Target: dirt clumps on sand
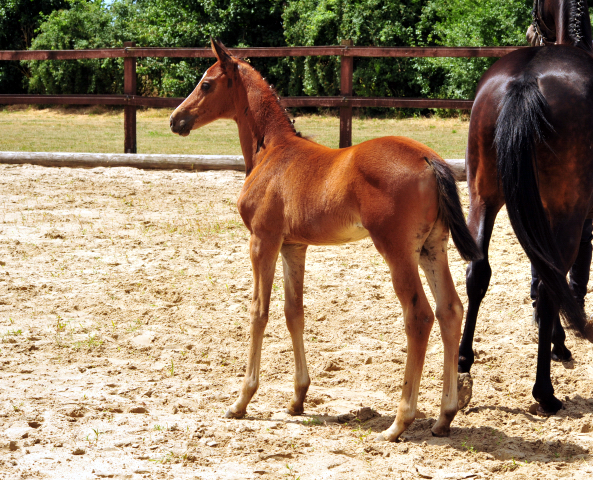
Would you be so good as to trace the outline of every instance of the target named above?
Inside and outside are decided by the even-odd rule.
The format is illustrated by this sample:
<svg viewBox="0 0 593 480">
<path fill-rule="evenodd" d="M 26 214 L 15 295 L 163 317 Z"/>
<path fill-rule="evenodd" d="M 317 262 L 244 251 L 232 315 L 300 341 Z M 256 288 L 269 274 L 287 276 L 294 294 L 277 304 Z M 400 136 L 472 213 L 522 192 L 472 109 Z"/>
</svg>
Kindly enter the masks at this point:
<svg viewBox="0 0 593 480">
<path fill-rule="evenodd" d="M 293 367 L 292 346 L 283 315 L 283 285 L 279 261 L 263 350 L 260 388 L 242 420 L 224 419 L 224 411 L 235 400 L 245 371 L 252 277 L 248 251 L 248 235 L 234 205 L 244 177 L 237 172 L 152 172 L 127 168 L 69 169 L 1 165 L 0 170 L 1 196 L 0 261 L 0 478 L 115 478 L 236 479 L 517 478 L 588 478 L 592 476 L 593 422 L 593 353 L 588 344 L 571 337 L 567 341 L 575 360 L 571 365 L 552 364 L 552 376 L 557 396 L 565 402 L 565 409 L 548 418 L 537 416 L 531 394 L 536 368 L 537 334 L 530 323 L 529 266 L 503 211 L 499 214 L 490 252 L 493 276 L 477 325 L 472 400 L 455 418 L 450 438 L 434 438 L 429 431 L 440 411 L 443 351 L 438 326 L 433 329 L 421 382 L 418 417 L 397 444 L 373 443 L 374 437 L 393 422 L 400 394 L 407 349 L 401 310 L 392 288 L 386 265 L 369 240 L 338 247 L 310 247 L 305 280 L 306 348 L 312 382 L 303 416 L 293 418 L 284 413 L 292 395 Z M 465 306 L 465 264 L 450 245 L 451 271 Z M 463 201 L 467 207 L 466 187 L 462 184 Z"/>
</svg>

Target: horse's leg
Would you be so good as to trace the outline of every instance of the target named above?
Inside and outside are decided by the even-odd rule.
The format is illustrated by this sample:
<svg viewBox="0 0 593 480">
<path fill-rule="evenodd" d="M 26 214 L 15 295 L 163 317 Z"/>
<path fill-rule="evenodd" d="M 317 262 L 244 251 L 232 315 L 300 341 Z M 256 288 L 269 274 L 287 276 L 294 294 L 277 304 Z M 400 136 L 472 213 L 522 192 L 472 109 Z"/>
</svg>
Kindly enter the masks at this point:
<svg viewBox="0 0 593 480">
<path fill-rule="evenodd" d="M 483 258 L 472 262 L 468 265 L 466 273 L 466 286 L 468 298 L 468 306 L 463 334 L 459 348 L 458 371 L 462 373 L 469 373 L 474 361 L 473 340 L 479 308 L 488 288 L 492 272 L 488 259 L 488 250 L 494 224 L 498 212 L 501 206 L 497 204 L 491 205 L 484 203 L 479 198 L 471 204 L 468 226 L 483 254 Z"/>
<path fill-rule="evenodd" d="M 589 281 L 591 264 L 593 253 L 592 245 L 593 233 L 593 220 L 587 218 L 584 223 L 580 239 L 578 253 L 576 259 L 569 272 L 570 286 L 579 305 L 584 309 L 585 301 L 585 296 L 587 293 L 587 286 Z"/>
<path fill-rule="evenodd" d="M 584 311 L 584 299 L 587 292 L 587 286 L 589 278 L 591 264 L 592 252 L 591 242 L 593 225 L 591 220 L 587 219 L 584 224 L 580 238 L 578 254 L 574 263 L 569 273 L 570 282 L 569 282 L 575 298 Z M 552 341 L 554 345 L 552 349 L 551 358 L 555 361 L 569 361 L 572 356 L 570 351 L 565 345 L 566 336 L 563 328 L 561 324 L 559 316 L 556 316 L 554 323 L 552 335 Z"/>
<path fill-rule="evenodd" d="M 539 322 L 538 354 L 536 380 L 532 391 L 534 398 L 538 401 L 543 412 L 547 414 L 553 414 L 562 408 L 562 402 L 554 396 L 554 389 L 551 382 L 550 373 L 550 364 L 552 355 L 551 344 L 553 340 L 560 343 L 560 339 L 554 339 L 552 335 L 562 333 L 562 341 L 565 335 L 559 321 L 559 308 L 552 300 L 545 285 L 540 281 L 538 288 L 538 293 L 536 307 L 536 312 Z M 576 212 L 569 218 L 564 212 L 560 214 L 550 214 L 556 241 L 561 257 L 562 264 L 558 266 L 562 272 L 567 272 L 577 257 L 584 213 Z M 555 331 L 555 322 L 558 322 L 559 328 Z"/>
<path fill-rule="evenodd" d="M 402 396 L 394 423 L 377 437 L 377 440 L 395 441 L 401 434 L 413 421 L 415 417 L 420 382 L 428 340 L 434 320 L 434 315 L 423 290 L 418 270 L 418 253 L 405 254 L 399 245 L 392 243 L 388 249 L 384 247 L 390 243 L 383 243 L 373 238 L 378 250 L 385 258 L 389 266 L 395 292 L 402 306 L 404 317 L 405 330 L 407 338 L 407 357 L 402 392 Z"/>
<path fill-rule="evenodd" d="M 259 386 L 259 376 L 261 356 L 261 351 L 263 336 L 268 319 L 270 299 L 277 257 L 281 246 L 281 239 L 261 237 L 253 233 L 250 240 L 250 254 L 253 271 L 254 287 L 250 315 L 250 342 L 248 362 L 239 397 L 235 403 L 228 409 L 225 415 L 228 418 L 240 418 L 245 415 L 247 406 Z"/>
<path fill-rule="evenodd" d="M 441 413 L 436 423 L 432 428 L 433 436 L 448 436 L 450 432 L 450 425 L 458 410 L 457 371 L 458 347 L 461 334 L 461 326 L 463 318 L 463 306 L 456 291 L 449 268 L 447 255 L 448 233 L 447 229 L 439 221 L 431 232 L 423 247 L 420 258 L 420 264 L 425 274 L 433 295 L 436 301 L 436 317 L 439 323 L 444 349 L 444 364 L 443 389 L 441 403 Z"/>
<path fill-rule="evenodd" d="M 572 356 L 571 351 L 566 347 L 565 343 L 566 335 L 563 327 L 561 323 L 559 314 L 556 314 L 553 321 L 551 339 L 553 345 L 551 353 L 551 359 L 557 362 L 567 362 L 571 360 Z"/>
<path fill-rule="evenodd" d="M 538 354 L 536 377 L 536 381 L 532 391 L 533 396 L 539 403 L 544 413 L 549 414 L 555 414 L 558 410 L 562 408 L 562 402 L 554 396 L 554 389 L 552 385 L 550 376 L 551 346 L 554 317 L 558 315 L 558 307 L 552 302 L 544 285 L 540 282 L 538 289 L 538 295 L 536 303 L 536 307 L 539 323 Z"/>
<path fill-rule="evenodd" d="M 294 395 L 288 407 L 287 412 L 292 415 L 302 414 L 304 410 L 304 400 L 310 384 L 310 379 L 307 368 L 303 338 L 304 326 L 303 287 L 307 245 L 283 245 L 281 251 L 283 263 L 285 298 L 285 315 L 288 329 L 291 335 L 295 360 Z"/>
<path fill-rule="evenodd" d="M 565 345 L 566 335 L 560 321 L 560 316 L 557 314 L 554 318 L 553 322 L 551 339 L 553 344 L 551 355 L 551 359 L 558 362 L 570 361 L 572 355 L 569 349 Z M 531 287 L 532 297 L 537 298 L 537 294 L 539 283 L 540 283 L 539 278 L 532 264 L 532 283 Z M 535 310 L 534 320 L 535 318 L 535 325 L 539 326 L 539 320 L 537 317 L 537 310 Z"/>
</svg>

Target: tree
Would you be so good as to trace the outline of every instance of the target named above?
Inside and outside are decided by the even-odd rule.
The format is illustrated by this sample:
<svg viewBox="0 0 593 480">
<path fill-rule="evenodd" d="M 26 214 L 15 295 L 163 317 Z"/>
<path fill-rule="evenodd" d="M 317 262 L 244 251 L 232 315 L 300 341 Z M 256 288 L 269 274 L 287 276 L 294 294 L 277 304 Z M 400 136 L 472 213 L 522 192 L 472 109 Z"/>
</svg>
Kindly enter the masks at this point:
<svg viewBox="0 0 593 480">
<path fill-rule="evenodd" d="M 354 45 L 375 46 L 398 46 L 419 44 L 415 27 L 421 13 L 423 1 L 417 0 L 401 1 L 397 0 L 289 0 L 284 12 L 285 35 L 288 45 L 337 45 L 343 39 L 353 40 Z M 365 96 L 411 96 L 416 95 L 421 91 L 413 67 L 414 59 L 390 58 L 357 58 L 355 62 L 353 90 L 355 94 Z M 301 91 L 308 95 L 335 95 L 339 92 L 340 62 L 336 57 L 311 57 L 292 60 L 294 76 L 288 89 L 291 94 Z"/>
<path fill-rule="evenodd" d="M 0 4 L 0 50 L 24 50 L 30 47 L 36 31 L 44 16 L 54 10 L 68 7 L 66 0 L 3 0 Z M 27 78 L 29 74 L 28 69 L 18 62 L 0 62 L 0 93 L 24 93 L 26 89 Z"/>
<path fill-rule="evenodd" d="M 138 46 L 182 47 L 209 47 L 209 35 L 218 37 L 229 47 L 300 45 L 337 45 L 343 39 L 352 39 L 357 46 L 485 46 L 525 44 L 525 32 L 531 20 L 532 0 L 339 0 L 114 0 L 108 4 L 101 0 L 4 0 L 5 4 L 0 9 L 0 48 L 24 48 L 47 49 L 121 47 L 126 40 L 135 41 Z M 354 64 L 354 94 L 362 96 L 416 96 L 450 98 L 472 98 L 479 78 L 496 59 L 430 58 L 356 58 Z M 28 86 L 29 92 L 50 93 L 123 93 L 123 59 L 70 61 L 21 62 L 19 77 L 14 66 L 12 80 L 8 79 L 6 63 L 0 65 L 0 87 L 15 92 Z M 337 95 L 340 89 L 340 61 L 337 57 L 253 58 L 249 60 L 277 89 L 280 95 Z M 213 59 L 141 58 L 137 60 L 138 90 L 141 95 L 186 96 L 193 88 Z M 19 38 L 20 43 L 7 45 L 13 38 Z M 21 25 L 37 25 L 21 30 Z M 46 13 L 33 14 L 37 8 Z"/>
<path fill-rule="evenodd" d="M 38 29 L 39 33 L 32 42 L 31 48 L 45 50 L 84 49 L 103 48 L 121 45 L 123 32 L 115 27 L 112 16 L 101 0 L 68 0 L 70 9 L 52 11 L 44 20 Z M 28 90 L 33 93 L 52 94 L 78 94 L 121 93 L 123 86 L 123 59 L 82 59 L 78 60 L 34 61 L 22 62 L 28 64 L 31 74 Z"/>
<path fill-rule="evenodd" d="M 109 7 L 101 0 L 69 0 L 70 10 L 54 11 L 42 24 L 31 48 L 41 49 L 121 47 L 126 40 L 135 41 L 138 46 L 182 47 L 209 47 L 209 35 L 220 37 L 228 47 L 255 46 L 276 46 L 284 44 L 281 18 L 282 0 L 227 0 L 209 1 L 187 0 L 115 0 Z M 122 59 L 105 60 L 48 61 L 28 63 L 32 73 L 29 88 L 30 92 L 49 93 L 122 93 L 123 83 Z M 139 58 L 137 62 L 138 90 L 142 95 L 185 96 L 192 90 L 206 68 L 213 63 L 211 59 Z M 253 61 L 255 67 L 266 73 L 270 65 L 276 65 L 277 60 L 262 59 Z"/>
<path fill-rule="evenodd" d="M 423 9 L 417 29 L 426 40 L 422 45 L 465 46 L 487 46 L 526 45 L 525 33 L 531 22 L 532 0 L 507 0 L 503 3 L 499 0 L 429 0 Z M 421 80 L 423 95 L 446 98 L 473 98 L 478 81 L 485 72 L 497 59 L 493 58 L 427 58 L 417 60 L 416 64 L 420 79 L 425 78 L 424 73 L 435 75 L 439 71 L 442 82 L 439 86 Z"/>
</svg>

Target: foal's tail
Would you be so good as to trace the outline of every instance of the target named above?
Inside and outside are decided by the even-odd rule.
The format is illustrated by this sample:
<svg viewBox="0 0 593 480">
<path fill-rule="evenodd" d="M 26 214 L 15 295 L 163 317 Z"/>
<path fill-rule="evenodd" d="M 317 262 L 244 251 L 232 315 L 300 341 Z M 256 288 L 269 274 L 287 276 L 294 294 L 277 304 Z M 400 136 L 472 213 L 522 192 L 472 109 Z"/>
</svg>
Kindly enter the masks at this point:
<svg viewBox="0 0 593 480">
<path fill-rule="evenodd" d="M 554 131 L 545 116 L 549 106 L 533 76 L 527 75 L 511 82 L 501 103 L 495 129 L 494 143 L 497 154 L 497 167 L 499 179 L 503 188 L 509 218 L 518 239 L 537 272 L 552 300 L 559 308 L 561 313 L 570 326 L 585 336 L 586 321 L 568 286 L 565 275 L 558 267 L 561 263 L 561 257 L 546 213 L 540 197 L 537 174 L 537 160 L 535 154 L 536 142 L 541 142 L 545 131 Z"/>
<path fill-rule="evenodd" d="M 461 257 L 467 261 L 473 261 L 482 257 L 480 250 L 468 229 L 461 206 L 456 182 L 453 173 L 448 165 L 442 161 L 426 159 L 431 166 L 436 176 L 439 198 L 439 216 L 449 228 L 454 243 Z"/>
</svg>

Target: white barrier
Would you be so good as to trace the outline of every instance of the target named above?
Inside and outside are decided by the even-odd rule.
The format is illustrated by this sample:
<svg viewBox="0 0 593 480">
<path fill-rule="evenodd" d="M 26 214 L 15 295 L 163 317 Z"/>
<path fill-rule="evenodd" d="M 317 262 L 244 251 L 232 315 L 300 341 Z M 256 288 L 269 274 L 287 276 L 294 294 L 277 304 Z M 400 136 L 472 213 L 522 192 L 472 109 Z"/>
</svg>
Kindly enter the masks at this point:
<svg viewBox="0 0 593 480">
<path fill-rule="evenodd" d="M 0 164 L 28 164 L 52 167 L 72 167 L 85 168 L 108 167 L 132 167 L 144 169 L 162 169 L 167 170 L 176 169 L 196 171 L 213 170 L 231 170 L 244 171 L 245 167 L 242 156 L 238 155 L 175 155 L 153 154 L 121 154 L 87 153 L 37 152 L 0 152 Z M 451 167 L 458 181 L 464 181 L 466 177 L 465 172 L 465 161 L 461 159 L 445 159 Z"/>
</svg>

